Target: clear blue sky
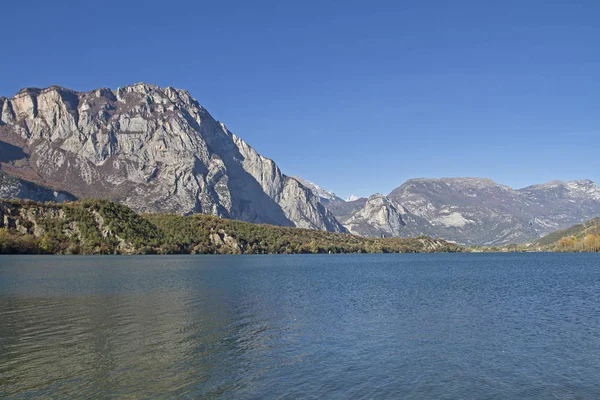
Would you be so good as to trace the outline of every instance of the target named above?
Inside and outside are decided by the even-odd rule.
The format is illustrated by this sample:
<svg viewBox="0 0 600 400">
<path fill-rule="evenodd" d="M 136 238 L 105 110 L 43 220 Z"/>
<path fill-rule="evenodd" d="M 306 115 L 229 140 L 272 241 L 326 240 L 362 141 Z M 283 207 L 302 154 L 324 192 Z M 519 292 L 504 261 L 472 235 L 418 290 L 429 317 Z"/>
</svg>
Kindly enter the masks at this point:
<svg viewBox="0 0 600 400">
<path fill-rule="evenodd" d="M 56 84 L 84 91 L 99 87 L 116 87 L 141 81 L 187 89 L 215 116 L 264 155 L 274 159 L 285 173 L 309 179 L 343 196 L 387 192 L 412 177 L 483 176 L 516 187 L 556 179 L 590 178 L 600 184 L 600 0 L 408 1 L 134 1 L 72 2 L 10 1 L 2 6 L 2 42 L 0 66 L 0 95 L 11 96 L 22 87 Z"/>
</svg>

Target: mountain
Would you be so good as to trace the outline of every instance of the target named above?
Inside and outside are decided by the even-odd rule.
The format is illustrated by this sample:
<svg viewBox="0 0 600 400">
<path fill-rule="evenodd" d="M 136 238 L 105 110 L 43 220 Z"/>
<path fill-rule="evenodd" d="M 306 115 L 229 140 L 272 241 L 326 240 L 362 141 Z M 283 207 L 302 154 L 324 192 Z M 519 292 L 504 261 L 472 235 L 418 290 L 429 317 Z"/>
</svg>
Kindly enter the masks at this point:
<svg viewBox="0 0 600 400">
<path fill-rule="evenodd" d="M 187 91 L 139 83 L 114 90 L 102 88 L 83 93 L 56 86 L 43 89 L 31 88 L 21 90 L 13 98 L 0 98 L 0 148 L 6 149 L 0 163 L 1 170 L 17 179 L 55 191 L 64 191 L 80 198 L 106 198 L 120 202 L 139 212 L 166 212 L 182 214 L 201 213 L 247 221 L 341 232 L 345 229 L 310 190 L 296 179 L 284 175 L 273 161 L 260 155 L 245 142 L 212 117 Z"/>
<path fill-rule="evenodd" d="M 376 194 L 367 199 L 360 199 L 341 206 L 329 208 L 339 220 L 351 232 L 368 236 L 379 236 L 407 237 L 421 235 L 431 235 L 435 237 L 442 237 L 450 241 L 468 245 L 505 243 L 526 240 L 537 236 L 528 223 L 515 217 L 512 210 L 519 208 L 519 201 L 511 188 L 496 184 L 488 179 L 464 178 L 449 178 L 445 179 L 412 179 L 394 190 L 387 196 Z"/>
<path fill-rule="evenodd" d="M 426 229 L 421 228 L 427 223 L 416 216 L 409 213 L 405 208 L 388 197 L 381 194 L 374 194 L 367 199 L 363 198 L 341 204 L 330 206 L 330 208 L 339 221 L 347 228 L 349 232 L 359 235 L 369 237 L 411 237 L 423 235 Z"/>
<path fill-rule="evenodd" d="M 516 190 L 507 186 L 498 184 L 488 179 L 474 178 L 445 178 L 443 179 L 412 179 L 391 192 L 389 197 L 401 204 L 411 213 L 427 220 L 436 231 L 435 236 L 470 245 L 500 245 L 512 243 L 523 243 L 534 240 L 552 231 L 578 223 L 600 214 L 600 189 L 590 181 L 552 182 Z"/>
<path fill-rule="evenodd" d="M 327 205 L 328 209 L 335 215 L 339 222 L 343 224 L 366 205 L 368 198 L 360 198 L 351 201 L 339 202 L 331 203 Z"/>
<path fill-rule="evenodd" d="M 117 201 L 139 212 L 157 212 L 183 214 L 201 213 L 244 221 L 340 232 L 350 231 L 359 235 L 375 237 L 404 237 L 428 235 L 467 245 L 498 245 L 533 242 L 545 234 L 600 216 L 600 188 L 588 180 L 566 182 L 554 181 L 517 190 L 483 178 L 411 179 L 386 196 L 379 194 L 347 201 L 311 182 L 284 175 L 273 161 L 263 156 L 217 121 L 185 90 L 166 88 L 140 83 L 115 90 L 99 89 L 83 93 L 56 86 L 43 89 L 30 88 L 21 90 L 12 98 L 0 98 L 0 198 L 16 198 L 58 202 L 80 198 L 99 198 Z"/>
<path fill-rule="evenodd" d="M 536 185 L 517 190 L 484 178 L 442 178 L 438 179 L 413 179 L 409 180 L 386 196 L 379 194 L 343 203 L 331 204 L 327 206 L 341 223 L 352 233 L 374 237 L 406 237 L 424 235 L 443 238 L 460 244 L 492 246 L 532 242 L 544 235 L 600 215 L 600 188 L 588 180 L 565 182 L 555 181 L 540 185 Z"/>
<path fill-rule="evenodd" d="M 535 206 L 533 213 L 535 227 L 539 226 L 538 232 L 543 235 L 556 230 L 565 228 L 591 219 L 600 216 L 600 188 L 590 180 L 569 181 L 571 182 L 553 181 L 544 184 L 529 186 L 518 191 L 525 198 L 524 202 Z"/>
<path fill-rule="evenodd" d="M 524 242 L 540 236 L 530 223 L 531 219 L 523 209 L 526 205 L 522 201 L 522 196 L 510 187 L 497 184 L 490 179 L 472 178 L 444 178 L 442 179 L 412 179 L 390 192 L 389 197 L 401 204 L 411 213 L 427 221 L 429 226 L 422 226 L 415 229 L 434 229 L 437 237 L 443 237 L 449 240 L 470 245 L 493 245 Z"/>
<path fill-rule="evenodd" d="M 403 208 L 386 197 L 380 194 L 376 194 L 369 197 L 365 202 L 363 207 L 343 221 L 344 226 L 351 232 L 363 236 L 390 237 L 397 237 L 401 235 L 401 232 L 406 225 L 402 218 Z"/>
</svg>

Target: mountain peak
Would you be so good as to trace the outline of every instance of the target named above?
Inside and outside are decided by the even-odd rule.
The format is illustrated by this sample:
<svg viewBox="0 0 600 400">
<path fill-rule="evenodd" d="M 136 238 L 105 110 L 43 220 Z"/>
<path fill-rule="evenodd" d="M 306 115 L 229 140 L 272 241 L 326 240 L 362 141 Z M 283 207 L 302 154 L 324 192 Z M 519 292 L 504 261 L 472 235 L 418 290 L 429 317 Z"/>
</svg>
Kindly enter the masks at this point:
<svg viewBox="0 0 600 400">
<path fill-rule="evenodd" d="M 25 95 L 33 96 L 37 96 L 44 93 L 53 92 L 64 93 L 79 94 L 80 92 L 58 85 L 51 85 L 44 88 L 32 87 L 28 87 L 22 88 L 16 93 L 14 97 L 19 97 Z"/>
<path fill-rule="evenodd" d="M 17 178 L 36 180 L 32 183 L 59 188 L 79 197 L 113 199 L 142 212 L 202 213 L 248 221 L 338 231 L 346 231 L 312 194 L 284 175 L 273 161 L 260 155 L 250 146 L 219 123 L 185 90 L 139 82 L 113 90 L 103 88 L 81 93 L 53 85 L 45 89 L 25 88 L 14 97 L 0 102 L 0 127 L 3 139 L 10 143 L 20 143 L 28 157 L 20 166 L 2 164 L 3 170 Z"/>
</svg>

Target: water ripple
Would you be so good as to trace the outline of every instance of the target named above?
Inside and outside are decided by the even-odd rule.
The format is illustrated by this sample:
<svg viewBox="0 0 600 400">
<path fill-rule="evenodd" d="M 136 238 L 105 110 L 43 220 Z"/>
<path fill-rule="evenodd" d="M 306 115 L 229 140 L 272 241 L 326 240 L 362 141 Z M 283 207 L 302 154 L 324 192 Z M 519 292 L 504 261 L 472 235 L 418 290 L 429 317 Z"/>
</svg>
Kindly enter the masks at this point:
<svg viewBox="0 0 600 400">
<path fill-rule="evenodd" d="M 416 255 L 160 257 L 9 257 L 0 259 L 0 398 L 105 398 L 403 398 L 408 399 L 505 398 L 600 398 L 600 272 L 598 255 Z"/>
</svg>

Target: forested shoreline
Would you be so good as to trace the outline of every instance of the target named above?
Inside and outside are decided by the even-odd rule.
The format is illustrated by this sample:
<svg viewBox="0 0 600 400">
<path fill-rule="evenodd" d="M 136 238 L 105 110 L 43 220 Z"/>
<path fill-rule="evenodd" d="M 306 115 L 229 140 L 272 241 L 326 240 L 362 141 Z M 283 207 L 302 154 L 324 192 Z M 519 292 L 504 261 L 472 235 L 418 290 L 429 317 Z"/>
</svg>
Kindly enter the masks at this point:
<svg viewBox="0 0 600 400">
<path fill-rule="evenodd" d="M 170 214 L 139 214 L 124 205 L 105 200 L 84 200 L 62 203 L 40 203 L 24 200 L 0 201 L 0 253 L 7 254 L 299 254 L 322 253 L 404 253 L 427 252 L 461 252 L 464 248 L 439 239 L 421 237 L 405 239 L 397 238 L 380 239 L 359 237 L 355 235 L 244 222 L 200 214 L 185 216 Z"/>
</svg>

